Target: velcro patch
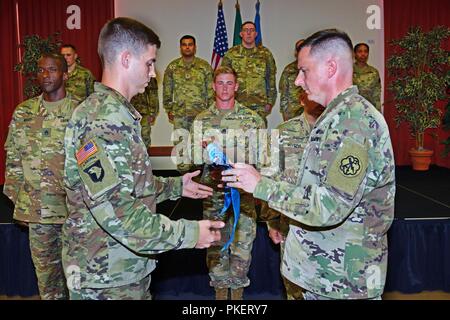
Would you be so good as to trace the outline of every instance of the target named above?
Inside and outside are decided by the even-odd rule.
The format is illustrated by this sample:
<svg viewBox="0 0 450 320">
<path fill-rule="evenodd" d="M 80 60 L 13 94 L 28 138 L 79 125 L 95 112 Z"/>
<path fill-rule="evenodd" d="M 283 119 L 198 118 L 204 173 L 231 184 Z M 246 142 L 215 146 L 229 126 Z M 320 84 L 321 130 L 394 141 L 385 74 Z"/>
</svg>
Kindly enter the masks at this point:
<svg viewBox="0 0 450 320">
<path fill-rule="evenodd" d="M 78 165 L 80 165 L 83 163 L 93 155 L 98 152 L 98 148 L 93 140 L 90 140 L 76 152 L 76 157 Z"/>
<path fill-rule="evenodd" d="M 94 140 L 90 140 L 94 146 L 88 146 L 89 142 L 85 145 L 88 149 L 93 148 L 97 151 L 91 151 L 91 155 L 87 156 L 82 156 L 86 158 L 82 163 L 78 165 L 80 176 L 87 191 L 91 199 L 96 199 L 119 184 L 120 182 L 117 171 L 112 160 L 110 160 L 109 156 L 104 150 L 102 144 L 99 142 L 94 142 Z"/>
<path fill-rule="evenodd" d="M 350 195 L 352 197 L 355 195 L 365 175 L 366 170 L 368 166 L 368 152 L 366 147 L 350 138 L 346 138 L 343 142 L 342 147 L 338 150 L 338 154 L 329 168 L 326 180 L 327 184 Z"/>
</svg>

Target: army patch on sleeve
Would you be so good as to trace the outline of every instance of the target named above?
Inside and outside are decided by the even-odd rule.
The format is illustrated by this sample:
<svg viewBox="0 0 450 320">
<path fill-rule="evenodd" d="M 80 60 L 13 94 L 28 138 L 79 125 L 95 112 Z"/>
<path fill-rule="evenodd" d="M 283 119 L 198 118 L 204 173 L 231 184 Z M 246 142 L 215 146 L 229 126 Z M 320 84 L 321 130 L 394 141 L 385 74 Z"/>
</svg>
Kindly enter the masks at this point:
<svg viewBox="0 0 450 320">
<path fill-rule="evenodd" d="M 92 140 L 91 140 L 77 152 L 77 158 L 80 176 L 89 195 L 94 200 L 107 191 L 111 189 L 120 183 L 117 171 L 113 163 L 100 145 Z M 78 158 L 78 153 L 84 150 L 88 150 L 79 157 Z"/>
<path fill-rule="evenodd" d="M 327 184 L 352 196 L 353 197 L 356 193 L 361 183 L 365 176 L 365 174 L 368 164 L 368 152 L 366 147 L 349 138 L 344 139 L 342 147 L 338 151 L 337 155 L 330 167 L 326 179 Z"/>
<path fill-rule="evenodd" d="M 84 162 L 91 156 L 98 152 L 98 148 L 93 140 L 90 140 L 85 144 L 77 151 L 76 156 L 77 161 L 78 165 L 82 164 Z"/>
</svg>

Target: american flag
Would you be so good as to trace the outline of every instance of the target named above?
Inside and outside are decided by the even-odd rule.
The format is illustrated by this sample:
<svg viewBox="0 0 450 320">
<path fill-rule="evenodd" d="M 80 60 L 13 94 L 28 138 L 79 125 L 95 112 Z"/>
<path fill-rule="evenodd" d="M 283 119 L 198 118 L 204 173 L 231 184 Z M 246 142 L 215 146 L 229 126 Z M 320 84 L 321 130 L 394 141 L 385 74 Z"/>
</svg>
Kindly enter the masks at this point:
<svg viewBox="0 0 450 320">
<path fill-rule="evenodd" d="M 93 141 L 91 140 L 90 140 L 81 148 L 80 148 L 76 154 L 77 163 L 80 165 L 81 164 L 89 158 L 89 156 L 93 155 L 94 154 L 98 151 L 97 147 Z"/>
<path fill-rule="evenodd" d="M 223 11 L 222 2 L 220 1 L 218 5 L 218 10 L 216 26 L 215 32 L 214 45 L 213 52 L 211 60 L 211 65 L 214 70 L 220 65 L 220 61 L 228 50 L 228 43 L 226 26 Z"/>
</svg>

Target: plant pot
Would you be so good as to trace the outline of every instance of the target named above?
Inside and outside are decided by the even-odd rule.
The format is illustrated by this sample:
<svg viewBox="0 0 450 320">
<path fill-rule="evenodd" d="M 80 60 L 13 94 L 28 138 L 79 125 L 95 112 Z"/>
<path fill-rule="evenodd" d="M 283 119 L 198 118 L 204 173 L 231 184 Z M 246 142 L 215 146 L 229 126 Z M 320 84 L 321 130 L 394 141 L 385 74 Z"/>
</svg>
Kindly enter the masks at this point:
<svg viewBox="0 0 450 320">
<path fill-rule="evenodd" d="M 429 170 L 429 167 L 431 162 L 431 158 L 434 152 L 433 150 L 425 150 L 427 149 L 419 150 L 415 149 L 411 149 L 410 148 L 409 153 L 411 157 L 413 170 L 420 171 L 425 171 Z"/>
</svg>

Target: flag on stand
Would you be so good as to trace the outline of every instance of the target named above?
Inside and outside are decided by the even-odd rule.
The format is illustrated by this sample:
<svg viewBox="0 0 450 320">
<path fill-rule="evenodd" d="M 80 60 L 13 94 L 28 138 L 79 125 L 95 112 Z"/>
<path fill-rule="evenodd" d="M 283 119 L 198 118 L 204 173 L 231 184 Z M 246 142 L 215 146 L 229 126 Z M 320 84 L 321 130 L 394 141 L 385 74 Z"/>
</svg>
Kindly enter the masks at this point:
<svg viewBox="0 0 450 320">
<path fill-rule="evenodd" d="M 211 60 L 211 65 L 214 70 L 220 65 L 221 60 L 227 51 L 228 49 L 228 43 L 226 26 L 223 11 L 222 1 L 219 1 L 218 8 L 216 27 L 215 32 L 214 45 L 213 52 Z"/>
<path fill-rule="evenodd" d="M 257 36 L 255 40 L 256 46 L 262 45 L 262 32 L 260 24 L 260 1 L 258 0 L 255 6 L 256 10 L 255 20 L 254 21 L 256 28 Z"/>
<path fill-rule="evenodd" d="M 234 28 L 233 45 L 233 46 L 240 45 L 242 42 L 241 36 L 240 36 L 242 21 L 240 10 L 240 6 L 238 0 L 236 2 L 235 9 L 236 7 L 235 19 Z"/>
</svg>

